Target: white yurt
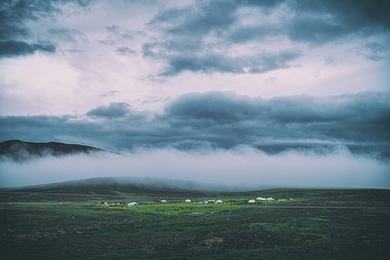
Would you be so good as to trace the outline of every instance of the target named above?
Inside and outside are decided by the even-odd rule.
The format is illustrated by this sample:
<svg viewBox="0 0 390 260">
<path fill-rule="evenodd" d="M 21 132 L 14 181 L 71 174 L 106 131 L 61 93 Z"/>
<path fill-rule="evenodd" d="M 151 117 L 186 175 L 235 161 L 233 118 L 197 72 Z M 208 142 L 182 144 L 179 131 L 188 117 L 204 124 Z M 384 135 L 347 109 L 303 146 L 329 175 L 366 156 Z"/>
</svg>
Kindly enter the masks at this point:
<svg viewBox="0 0 390 260">
<path fill-rule="evenodd" d="M 138 203 L 136 202 L 129 202 L 127 205 L 130 207 L 136 206 Z"/>
</svg>

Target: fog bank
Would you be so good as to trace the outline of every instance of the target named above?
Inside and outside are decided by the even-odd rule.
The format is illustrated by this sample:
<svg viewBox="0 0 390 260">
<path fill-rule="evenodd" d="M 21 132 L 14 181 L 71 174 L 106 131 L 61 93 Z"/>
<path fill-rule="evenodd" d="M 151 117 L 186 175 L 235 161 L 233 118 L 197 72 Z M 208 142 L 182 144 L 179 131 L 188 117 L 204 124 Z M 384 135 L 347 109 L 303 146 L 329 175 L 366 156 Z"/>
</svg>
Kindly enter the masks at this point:
<svg viewBox="0 0 390 260">
<path fill-rule="evenodd" d="M 148 177 L 166 179 L 177 179 L 222 185 L 227 188 L 236 187 L 243 189 L 254 189 L 264 187 L 303 187 L 366 188 L 390 188 L 390 163 L 363 157 L 357 157 L 343 150 L 324 155 L 305 153 L 292 152 L 275 155 L 270 155 L 248 148 L 238 150 L 228 150 L 212 152 L 185 152 L 169 149 L 148 151 L 142 150 L 135 153 L 122 155 L 112 154 L 103 154 L 68 156 L 59 158 L 49 157 L 18 163 L 10 161 L 4 161 L 0 163 L 0 187 L 15 187 L 97 177 L 114 177 L 118 176 L 139 177 Z"/>
</svg>

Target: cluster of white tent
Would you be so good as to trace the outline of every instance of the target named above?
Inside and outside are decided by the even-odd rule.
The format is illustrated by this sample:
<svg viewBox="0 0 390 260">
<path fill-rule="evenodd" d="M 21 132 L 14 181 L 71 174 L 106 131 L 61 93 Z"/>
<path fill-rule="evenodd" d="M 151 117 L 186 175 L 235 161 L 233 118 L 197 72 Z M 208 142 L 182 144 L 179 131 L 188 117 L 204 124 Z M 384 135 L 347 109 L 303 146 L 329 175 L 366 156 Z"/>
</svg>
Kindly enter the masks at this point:
<svg viewBox="0 0 390 260">
<path fill-rule="evenodd" d="M 220 204 L 224 202 L 220 199 L 214 200 L 214 199 L 212 200 L 208 200 L 200 201 L 199 204 L 207 204 L 209 203 Z M 131 207 L 138 205 L 138 203 L 136 202 L 130 202 L 127 204 L 130 208 Z M 166 204 L 167 202 L 167 200 L 162 199 L 157 201 L 161 202 L 159 203 Z M 186 203 L 190 203 L 192 202 L 191 199 L 185 199 L 184 202 Z M 108 205 L 107 203 L 106 205 Z"/>
<path fill-rule="evenodd" d="M 246 202 L 249 204 L 254 204 L 258 201 L 259 202 L 270 202 L 275 201 L 275 199 L 271 197 L 258 197 L 255 199 L 251 199 Z M 291 199 L 288 198 L 279 198 L 281 199 L 277 199 L 277 201 L 287 201 Z"/>
<path fill-rule="evenodd" d="M 266 198 L 264 197 L 258 197 L 257 196 L 256 201 L 274 201 L 275 199 L 271 197 Z"/>
<path fill-rule="evenodd" d="M 257 202 L 268 202 L 275 201 L 275 199 L 271 197 L 258 197 L 255 199 L 250 199 L 246 202 L 249 204 L 254 204 Z M 220 199 L 216 199 L 218 200 L 212 199 L 210 200 L 204 200 L 199 202 L 199 204 L 207 204 L 211 203 L 216 204 L 221 204 L 224 202 Z M 100 205 L 110 206 L 113 205 L 119 205 L 122 204 L 118 202 L 110 203 L 109 203 L 105 201 L 101 201 L 97 204 Z M 128 208 L 129 207 L 133 207 L 138 205 L 138 203 L 134 201 L 127 203 Z M 159 202 L 163 204 L 167 203 L 167 200 L 163 199 L 160 199 Z M 185 199 L 184 202 L 186 203 L 190 203 L 192 202 L 191 199 Z M 287 198 L 281 198 L 283 199 L 278 199 L 278 201 L 285 201 L 290 200 Z"/>
<path fill-rule="evenodd" d="M 199 204 L 207 204 L 209 203 L 220 204 L 224 202 L 220 199 L 216 199 L 218 200 L 211 199 L 213 200 L 204 200 L 199 202 Z"/>
<path fill-rule="evenodd" d="M 257 200 L 258 201 L 267 202 L 274 201 L 275 199 L 271 197 L 266 197 L 268 198 L 262 197 L 258 197 L 255 199 L 251 199 L 246 202 L 249 204 L 255 204 Z"/>
<path fill-rule="evenodd" d="M 127 205 L 130 207 L 136 206 L 139 204 L 136 202 L 129 202 Z M 164 204 L 168 202 L 164 199 L 160 199 L 162 200 L 159 200 L 159 202 Z"/>
<path fill-rule="evenodd" d="M 99 200 L 98 205 L 110 206 L 121 205 L 121 203 L 119 202 L 110 202 L 104 201 L 100 201 Z"/>
<path fill-rule="evenodd" d="M 97 205 L 110 206 L 114 206 L 123 205 L 123 203 L 117 202 L 113 202 L 101 201 L 97 203 L 99 204 Z M 138 205 L 138 203 L 136 202 L 130 202 L 126 204 L 128 205 L 126 206 L 132 207 Z"/>
</svg>

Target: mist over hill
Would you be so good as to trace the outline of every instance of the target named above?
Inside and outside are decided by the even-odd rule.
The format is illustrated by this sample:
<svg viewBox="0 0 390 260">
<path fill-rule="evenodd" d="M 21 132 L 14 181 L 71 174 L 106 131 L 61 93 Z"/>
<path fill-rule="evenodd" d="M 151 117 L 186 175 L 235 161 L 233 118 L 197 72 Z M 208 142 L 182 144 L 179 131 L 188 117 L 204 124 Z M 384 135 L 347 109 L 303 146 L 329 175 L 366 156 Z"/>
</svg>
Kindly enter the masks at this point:
<svg viewBox="0 0 390 260">
<path fill-rule="evenodd" d="M 23 161 L 36 158 L 41 158 L 47 156 L 52 156 L 59 157 L 67 155 L 76 154 L 88 154 L 96 152 L 102 152 L 105 150 L 91 146 L 76 144 L 70 144 L 58 142 L 31 142 L 19 140 L 8 140 L 0 143 L 0 159 L 11 159 L 15 161 Z"/>
<path fill-rule="evenodd" d="M 224 188 L 237 186 L 246 190 L 252 190 L 262 186 L 277 187 L 297 187 L 380 188 L 389 188 L 390 183 L 389 164 L 383 161 L 362 157 L 357 157 L 345 150 L 323 155 L 312 153 L 305 153 L 291 152 L 273 155 L 269 155 L 258 150 L 242 147 L 242 149 L 209 151 L 187 152 L 171 149 L 150 150 L 146 149 L 120 154 L 100 152 L 87 154 L 82 153 L 59 157 L 49 156 L 22 162 L 11 160 L 5 160 L 0 163 L 0 187 L 18 187 L 100 177 L 115 177 L 119 176 L 137 178 L 137 177 L 169 180 L 170 179 L 213 184 Z"/>
</svg>

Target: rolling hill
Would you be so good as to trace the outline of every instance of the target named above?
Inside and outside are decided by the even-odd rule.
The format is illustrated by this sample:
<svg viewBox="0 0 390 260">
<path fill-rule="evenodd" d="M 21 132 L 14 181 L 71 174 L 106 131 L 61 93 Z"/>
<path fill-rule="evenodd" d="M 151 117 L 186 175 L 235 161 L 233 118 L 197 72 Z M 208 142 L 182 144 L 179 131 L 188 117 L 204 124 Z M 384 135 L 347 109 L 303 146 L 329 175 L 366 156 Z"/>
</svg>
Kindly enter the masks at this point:
<svg viewBox="0 0 390 260">
<path fill-rule="evenodd" d="M 8 140 L 0 143 L 0 159 L 11 159 L 15 161 L 23 161 L 31 159 L 38 158 L 46 156 L 53 156 L 58 157 L 73 154 L 87 154 L 97 152 L 102 152 L 106 150 L 90 146 L 77 144 L 70 144 L 58 142 L 31 142 L 19 140 Z"/>
</svg>

